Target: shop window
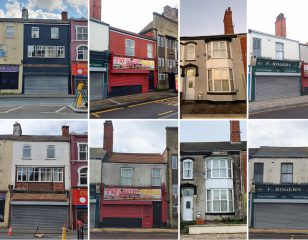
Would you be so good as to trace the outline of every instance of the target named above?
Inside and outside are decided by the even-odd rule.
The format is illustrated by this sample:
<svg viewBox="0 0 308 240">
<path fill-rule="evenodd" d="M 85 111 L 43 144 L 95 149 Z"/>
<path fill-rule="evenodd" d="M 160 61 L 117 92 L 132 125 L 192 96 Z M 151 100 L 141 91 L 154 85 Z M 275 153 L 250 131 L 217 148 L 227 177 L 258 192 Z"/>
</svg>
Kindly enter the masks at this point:
<svg viewBox="0 0 308 240">
<path fill-rule="evenodd" d="M 19 72 L 0 72 L 0 89 L 18 89 L 18 86 Z"/>
<path fill-rule="evenodd" d="M 282 163 L 281 166 L 281 182 L 282 184 L 289 183 L 293 183 L 293 163 Z"/>
<path fill-rule="evenodd" d="M 264 167 L 264 163 L 254 163 L 254 182 L 255 184 L 262 183 L 263 183 L 263 179 Z"/>
<path fill-rule="evenodd" d="M 85 41 L 89 40 L 88 39 L 88 27 L 86 26 L 76 26 L 76 40 Z"/>
<path fill-rule="evenodd" d="M 23 148 L 23 158 L 31 158 L 31 146 L 29 145 L 24 145 Z"/>
<path fill-rule="evenodd" d="M 87 186 L 88 172 L 88 171 L 87 167 L 83 167 L 83 168 L 78 169 L 78 186 Z"/>
<path fill-rule="evenodd" d="M 125 42 L 125 54 L 128 56 L 135 56 L 135 41 L 130 39 L 126 39 Z"/>
<path fill-rule="evenodd" d="M 188 44 L 187 47 L 187 55 L 186 60 L 195 60 L 195 44 Z"/>
<path fill-rule="evenodd" d="M 253 38 L 253 55 L 256 57 L 261 57 L 261 39 L 257 38 Z"/>
<path fill-rule="evenodd" d="M 78 160 L 83 160 L 87 161 L 88 159 L 88 145 L 86 144 L 78 144 Z"/>
<path fill-rule="evenodd" d="M 171 159 L 172 161 L 172 169 L 177 169 L 178 167 L 178 156 L 176 155 L 172 155 Z"/>
<path fill-rule="evenodd" d="M 147 57 L 149 58 L 153 58 L 153 45 L 148 43 L 147 46 Z"/>
<path fill-rule="evenodd" d="M 189 159 L 187 159 L 183 161 L 183 179 L 193 179 L 193 161 Z"/>
<path fill-rule="evenodd" d="M 121 168 L 121 185 L 124 186 L 131 186 L 133 183 L 133 168 Z"/>
<path fill-rule="evenodd" d="M 159 168 L 153 168 L 152 171 L 152 186 L 161 186 L 161 169 Z"/>
<path fill-rule="evenodd" d="M 4 222 L 5 204 L 6 196 L 6 193 L 0 193 L 0 222 Z"/>
<path fill-rule="evenodd" d="M 206 208 L 208 213 L 223 213 L 234 212 L 233 189 L 211 189 L 206 191 Z"/>
<path fill-rule="evenodd" d="M 231 160 L 225 159 L 220 159 L 216 158 L 218 159 L 210 159 L 206 161 L 206 175 L 208 179 L 211 178 L 232 178 L 232 164 Z"/>
<path fill-rule="evenodd" d="M 55 159 L 55 145 L 48 145 L 47 148 L 47 158 L 50 159 Z"/>
<path fill-rule="evenodd" d="M 31 37 L 34 38 L 39 38 L 39 27 L 32 27 L 31 32 Z"/>
<path fill-rule="evenodd" d="M 208 91 L 211 92 L 233 92 L 235 88 L 234 89 L 234 85 L 233 70 L 231 69 L 224 68 L 222 69 L 209 69 L 208 72 Z"/>
<path fill-rule="evenodd" d="M 13 26 L 7 26 L 6 29 L 6 38 L 14 38 L 15 32 L 15 27 Z"/>
<path fill-rule="evenodd" d="M 17 167 L 17 182 L 27 182 L 27 168 L 23 167 Z"/>
<path fill-rule="evenodd" d="M 51 39 L 59 39 L 59 28 L 57 27 L 51 27 Z"/>
<path fill-rule="evenodd" d="M 276 42 L 275 45 L 276 55 L 276 59 L 281 60 L 285 59 L 284 58 L 284 44 L 279 42 Z"/>
</svg>

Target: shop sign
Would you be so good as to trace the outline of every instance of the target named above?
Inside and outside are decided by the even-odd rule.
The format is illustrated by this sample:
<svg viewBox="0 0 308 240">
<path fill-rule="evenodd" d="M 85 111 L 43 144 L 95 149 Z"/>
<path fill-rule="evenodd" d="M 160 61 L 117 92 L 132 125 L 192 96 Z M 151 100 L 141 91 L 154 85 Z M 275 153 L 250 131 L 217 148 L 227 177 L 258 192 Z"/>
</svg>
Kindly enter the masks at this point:
<svg viewBox="0 0 308 240">
<path fill-rule="evenodd" d="M 308 199 L 308 185 L 257 185 L 255 186 L 256 198 L 269 199 Z"/>
<path fill-rule="evenodd" d="M 105 67 L 105 64 L 104 63 L 96 62 L 90 62 L 90 67 L 100 68 Z"/>
<path fill-rule="evenodd" d="M 308 64 L 303 64 L 303 67 L 304 75 L 308 77 Z"/>
<path fill-rule="evenodd" d="M 19 66 L 15 65 L 0 65 L 0 72 L 18 72 L 19 70 Z"/>
<path fill-rule="evenodd" d="M 130 58 L 120 57 L 114 57 L 113 60 L 113 69 L 118 69 L 123 70 L 128 69 L 147 70 L 154 70 L 155 66 L 154 61 L 152 60 L 147 60 Z"/>
<path fill-rule="evenodd" d="M 161 189 L 131 188 L 125 188 L 109 187 L 105 187 L 104 190 L 104 200 L 137 200 L 156 201 L 160 201 L 161 199 Z"/>
<path fill-rule="evenodd" d="M 285 61 L 279 60 L 261 59 L 257 59 L 255 70 L 258 72 L 280 72 L 295 73 L 299 73 L 300 71 L 299 66 L 299 62 L 297 61 Z"/>
<path fill-rule="evenodd" d="M 72 192 L 72 204 L 75 205 L 88 205 L 88 190 L 86 189 L 73 189 Z"/>
<path fill-rule="evenodd" d="M 88 64 L 86 63 L 76 62 L 78 63 L 74 62 L 76 63 L 72 63 L 72 75 L 88 75 Z"/>
<path fill-rule="evenodd" d="M 6 199 L 6 193 L 0 193 L 0 201 L 2 201 Z"/>
</svg>

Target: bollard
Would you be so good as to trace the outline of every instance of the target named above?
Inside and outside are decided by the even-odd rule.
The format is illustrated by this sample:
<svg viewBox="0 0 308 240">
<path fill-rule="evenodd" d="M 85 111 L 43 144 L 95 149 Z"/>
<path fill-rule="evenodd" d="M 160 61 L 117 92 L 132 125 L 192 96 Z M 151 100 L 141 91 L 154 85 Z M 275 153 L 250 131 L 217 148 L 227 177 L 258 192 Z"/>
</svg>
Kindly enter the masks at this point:
<svg viewBox="0 0 308 240">
<path fill-rule="evenodd" d="M 66 228 L 64 225 L 62 228 L 62 240 L 66 240 Z"/>
</svg>

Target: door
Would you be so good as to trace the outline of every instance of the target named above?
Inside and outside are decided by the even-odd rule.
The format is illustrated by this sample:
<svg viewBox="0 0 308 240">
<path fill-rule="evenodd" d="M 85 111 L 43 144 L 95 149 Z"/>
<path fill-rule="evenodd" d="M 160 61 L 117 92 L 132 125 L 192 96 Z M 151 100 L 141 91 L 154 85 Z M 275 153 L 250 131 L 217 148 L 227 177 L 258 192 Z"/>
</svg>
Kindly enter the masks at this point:
<svg viewBox="0 0 308 240">
<path fill-rule="evenodd" d="M 161 202 L 153 202 L 153 227 L 158 228 L 162 227 L 162 207 Z"/>
<path fill-rule="evenodd" d="M 27 94 L 45 94 L 43 93 L 50 94 L 68 94 L 68 87 L 69 81 L 67 76 L 25 76 L 24 81 L 24 93 Z"/>
<path fill-rule="evenodd" d="M 188 69 L 186 72 L 186 79 L 185 96 L 185 100 L 194 100 L 195 98 L 195 69 Z"/>
<path fill-rule="evenodd" d="M 149 91 L 154 91 L 154 71 L 150 71 L 148 77 L 149 87 Z"/>
<path fill-rule="evenodd" d="M 193 219 L 193 196 L 183 196 L 183 221 L 192 221 Z"/>
<path fill-rule="evenodd" d="M 175 74 L 173 73 L 168 73 L 168 77 L 169 87 L 170 91 L 172 88 L 172 90 L 176 90 L 175 79 Z"/>
</svg>

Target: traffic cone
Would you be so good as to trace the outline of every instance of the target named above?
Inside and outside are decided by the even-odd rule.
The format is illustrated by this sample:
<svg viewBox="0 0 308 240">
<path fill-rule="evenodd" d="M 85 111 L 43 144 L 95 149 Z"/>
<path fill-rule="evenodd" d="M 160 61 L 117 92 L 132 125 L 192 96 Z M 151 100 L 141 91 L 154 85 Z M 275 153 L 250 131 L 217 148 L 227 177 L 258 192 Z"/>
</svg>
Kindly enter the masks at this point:
<svg viewBox="0 0 308 240">
<path fill-rule="evenodd" d="M 8 236 L 12 236 L 13 235 L 12 231 L 12 227 L 11 226 L 9 227 Z"/>
</svg>

